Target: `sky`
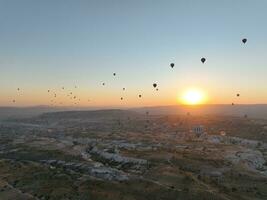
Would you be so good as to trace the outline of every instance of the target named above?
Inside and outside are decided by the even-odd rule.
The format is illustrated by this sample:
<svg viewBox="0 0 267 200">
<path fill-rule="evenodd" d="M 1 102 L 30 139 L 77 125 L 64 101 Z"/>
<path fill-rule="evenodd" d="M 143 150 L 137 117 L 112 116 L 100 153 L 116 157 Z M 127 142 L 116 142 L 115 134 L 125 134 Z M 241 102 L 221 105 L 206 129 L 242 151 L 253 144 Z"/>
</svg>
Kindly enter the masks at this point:
<svg viewBox="0 0 267 200">
<path fill-rule="evenodd" d="M 267 23 L 267 0 L 136 0 L 132 1 L 126 0 L 74 0 L 0 0 L 0 106 L 31 106 L 38 105 L 91 106 L 146 106 L 180 104 L 180 100 L 184 93 L 191 88 L 202 91 L 206 98 L 204 103 L 215 104 L 229 104 L 233 102 L 239 104 L 248 104 L 267 103 Z M 158 83 L 158 92 L 153 88 L 152 83 Z M 203 56 L 207 59 L 204 64 L 199 61 Z M 240 41 L 244 38 L 249 39 L 245 45 Z M 169 66 L 171 62 L 175 63 L 174 69 Z M 236 97 L 236 93 L 240 93 L 240 97 Z M 76 95 L 76 99 L 69 99 L 72 97 Z M 142 98 L 137 97 L 141 94 Z"/>
</svg>

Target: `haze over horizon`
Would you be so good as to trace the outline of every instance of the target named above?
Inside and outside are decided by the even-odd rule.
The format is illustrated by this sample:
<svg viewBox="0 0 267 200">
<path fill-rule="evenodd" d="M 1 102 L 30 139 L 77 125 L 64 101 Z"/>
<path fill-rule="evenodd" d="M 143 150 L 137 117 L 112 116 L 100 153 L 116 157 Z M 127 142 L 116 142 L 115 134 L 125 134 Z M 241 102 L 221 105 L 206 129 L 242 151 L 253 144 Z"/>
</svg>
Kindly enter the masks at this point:
<svg viewBox="0 0 267 200">
<path fill-rule="evenodd" d="M 267 86 L 266 82 L 267 66 L 266 54 L 267 50 L 267 27 L 264 26 L 267 16 L 266 10 L 267 2 L 263 0 L 248 1 L 219 1 L 205 0 L 200 2 L 184 0 L 176 1 L 84 1 L 54 1 L 50 0 L 41 2 L 29 0 L 15 2 L 4 0 L 0 2 L 0 23 L 1 27 L 0 36 L 0 106 L 34 106 L 39 105 L 93 107 L 134 107 L 172 105 L 180 105 L 183 94 L 191 88 L 200 90 L 205 97 L 205 101 L 199 102 L 206 104 L 267 104 Z M 203 57 L 207 58 L 204 64 L 199 61 Z M 247 38 L 247 44 L 242 43 L 242 38 Z M 158 91 L 151 85 L 156 82 Z M 174 67 L 170 68 L 170 63 L 175 63 Z"/>
</svg>

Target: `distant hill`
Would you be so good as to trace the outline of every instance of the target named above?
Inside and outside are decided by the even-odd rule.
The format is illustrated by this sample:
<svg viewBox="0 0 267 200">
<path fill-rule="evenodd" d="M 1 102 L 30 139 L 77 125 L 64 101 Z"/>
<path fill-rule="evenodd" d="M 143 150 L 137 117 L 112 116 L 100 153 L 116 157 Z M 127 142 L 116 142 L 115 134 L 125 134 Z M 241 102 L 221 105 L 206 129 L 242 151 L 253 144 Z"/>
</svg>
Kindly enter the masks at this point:
<svg viewBox="0 0 267 200">
<path fill-rule="evenodd" d="M 165 106 L 147 107 L 127 109 L 112 109 L 94 108 L 89 108 L 61 107 L 38 106 L 34 107 L 26 107 L 22 108 L 18 107 L 0 107 L 0 120 L 12 118 L 27 118 L 34 117 L 40 115 L 43 117 L 53 117 L 60 118 L 58 117 L 68 118 L 83 117 L 107 115 L 111 116 L 116 115 L 128 115 L 134 113 L 121 112 L 124 111 L 133 111 L 141 114 L 145 114 L 148 111 L 150 115 L 160 115 L 181 114 L 185 114 L 189 113 L 193 115 L 199 115 L 203 114 L 208 115 L 220 115 L 241 116 L 248 115 L 248 117 L 257 118 L 263 118 L 267 119 L 267 104 L 257 104 L 253 105 L 203 105 L 191 106 L 177 105 Z M 54 112 L 53 116 L 48 114 Z"/>
<path fill-rule="evenodd" d="M 0 107 L 0 120 L 12 118 L 25 118 L 37 116 L 43 113 L 50 112 L 64 111 L 70 109 L 70 108 L 51 107 L 47 106 L 37 106 L 35 107 Z"/>
<path fill-rule="evenodd" d="M 0 120 L 12 120 L 18 121 L 16 120 L 23 121 L 29 121 L 34 122 L 32 121 L 40 122 L 50 120 L 48 121 L 69 120 L 79 120 L 102 119 L 111 119 L 118 118 L 135 117 L 140 116 L 140 113 L 134 111 L 118 109 L 108 109 L 92 110 L 88 110 L 91 108 L 87 108 L 55 107 L 47 107 L 43 106 L 41 107 L 29 107 L 25 108 L 5 107 L 0 107 Z"/>
<path fill-rule="evenodd" d="M 248 115 L 248 117 L 257 118 L 263 118 L 267 119 L 267 104 L 256 104 L 252 105 L 233 105 L 235 106 L 229 105 L 201 105 L 193 106 L 179 105 L 167 106 L 147 107 L 131 109 L 138 112 L 146 113 L 144 112 L 148 111 L 151 115 L 158 115 L 181 114 L 185 114 L 189 113 L 195 115 L 199 115 L 203 114 L 208 115 L 220 115 L 241 116 Z"/>
<path fill-rule="evenodd" d="M 61 119 L 91 119 L 108 118 L 112 118 L 110 119 L 121 117 L 121 118 L 128 117 L 132 117 L 139 116 L 140 114 L 134 111 L 125 110 L 117 109 L 107 109 L 105 110 L 101 110 L 81 111 L 66 111 L 62 112 L 44 113 L 37 118 L 44 119 L 48 118 L 47 119 L 51 120 L 56 119 L 54 120 Z"/>
</svg>

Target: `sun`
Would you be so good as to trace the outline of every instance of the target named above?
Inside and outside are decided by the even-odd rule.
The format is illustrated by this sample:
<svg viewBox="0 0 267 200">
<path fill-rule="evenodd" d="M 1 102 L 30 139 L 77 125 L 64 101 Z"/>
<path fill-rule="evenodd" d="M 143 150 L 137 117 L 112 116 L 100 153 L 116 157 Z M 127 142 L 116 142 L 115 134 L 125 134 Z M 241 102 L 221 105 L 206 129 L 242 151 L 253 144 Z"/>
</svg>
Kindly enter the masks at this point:
<svg viewBox="0 0 267 200">
<path fill-rule="evenodd" d="M 201 90 L 195 89 L 190 89 L 188 90 L 183 94 L 182 101 L 184 104 L 193 105 L 195 105 L 200 104 L 204 102 L 204 94 Z"/>
</svg>

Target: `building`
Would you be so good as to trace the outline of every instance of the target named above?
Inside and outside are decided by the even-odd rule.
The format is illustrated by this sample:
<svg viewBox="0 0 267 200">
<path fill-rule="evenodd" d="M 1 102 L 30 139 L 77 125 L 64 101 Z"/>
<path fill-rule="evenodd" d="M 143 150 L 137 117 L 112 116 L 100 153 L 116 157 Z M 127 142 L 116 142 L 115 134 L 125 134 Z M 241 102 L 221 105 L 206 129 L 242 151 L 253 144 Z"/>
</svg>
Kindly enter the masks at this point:
<svg viewBox="0 0 267 200">
<path fill-rule="evenodd" d="M 202 125 L 197 125 L 193 127 L 193 131 L 198 137 L 202 135 L 203 133 L 204 135 L 204 126 Z"/>
</svg>

